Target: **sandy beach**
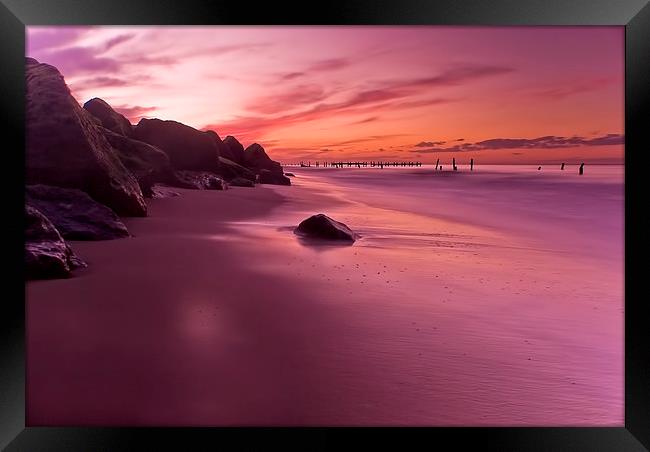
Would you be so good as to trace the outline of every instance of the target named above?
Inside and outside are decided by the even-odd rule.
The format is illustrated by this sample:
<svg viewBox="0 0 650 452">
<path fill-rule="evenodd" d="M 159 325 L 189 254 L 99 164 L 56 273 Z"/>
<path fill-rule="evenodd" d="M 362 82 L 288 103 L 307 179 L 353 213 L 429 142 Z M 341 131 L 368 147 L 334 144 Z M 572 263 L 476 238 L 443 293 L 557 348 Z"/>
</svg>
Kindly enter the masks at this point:
<svg viewBox="0 0 650 452">
<path fill-rule="evenodd" d="M 582 178 L 574 168 L 538 171 L 527 167 L 481 167 L 478 171 L 438 172 L 427 166 L 422 168 L 356 169 L 291 168 L 292 186 L 235 187 L 225 191 L 173 189 L 182 196 L 148 200 L 148 217 L 123 219 L 133 237 L 99 242 L 69 242 L 76 253 L 90 265 L 69 279 L 27 282 L 27 421 L 29 425 L 268 425 L 277 426 L 322 425 L 623 426 L 623 207 L 623 166 L 591 166 Z M 291 232 L 300 221 L 315 213 L 325 213 L 362 235 L 351 247 L 308 243 Z"/>
</svg>

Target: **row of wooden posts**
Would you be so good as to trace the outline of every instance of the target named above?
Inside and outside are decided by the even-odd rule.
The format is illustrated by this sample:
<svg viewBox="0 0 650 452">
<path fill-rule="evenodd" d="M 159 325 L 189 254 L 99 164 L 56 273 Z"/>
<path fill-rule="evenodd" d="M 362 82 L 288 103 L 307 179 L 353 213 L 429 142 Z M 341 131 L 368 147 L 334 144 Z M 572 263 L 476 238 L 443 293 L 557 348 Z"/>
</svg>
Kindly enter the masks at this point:
<svg viewBox="0 0 650 452">
<path fill-rule="evenodd" d="M 337 162 L 322 162 L 316 161 L 314 167 L 332 167 L 336 168 L 351 167 L 361 168 L 364 167 L 378 167 L 383 169 L 385 167 L 421 167 L 423 162 L 395 162 L 373 161 L 354 161 L 356 162 L 349 161 L 345 162 L 341 161 Z M 306 162 L 302 161 L 298 164 L 286 164 L 282 166 L 289 166 L 312 167 L 311 161 Z M 442 170 L 443 167 L 440 163 L 440 159 L 438 158 L 435 165 L 435 170 Z M 453 171 L 457 171 L 456 159 L 452 157 L 452 167 Z M 584 163 L 580 164 L 579 171 L 580 176 L 584 174 Z M 470 158 L 470 171 L 473 171 L 474 167 L 474 159 Z M 560 169 L 565 170 L 565 163 L 562 163 Z M 542 166 L 538 166 L 538 170 L 542 170 Z"/>
</svg>

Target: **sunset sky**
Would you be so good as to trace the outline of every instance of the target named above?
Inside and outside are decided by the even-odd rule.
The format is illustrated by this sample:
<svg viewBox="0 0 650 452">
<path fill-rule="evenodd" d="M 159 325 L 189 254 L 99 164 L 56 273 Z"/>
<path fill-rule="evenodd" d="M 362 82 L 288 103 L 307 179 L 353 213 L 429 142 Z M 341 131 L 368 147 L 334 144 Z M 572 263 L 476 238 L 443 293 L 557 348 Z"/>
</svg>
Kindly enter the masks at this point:
<svg viewBox="0 0 650 452">
<path fill-rule="evenodd" d="M 144 116 L 176 120 L 200 129 L 213 129 L 222 137 L 234 135 L 246 146 L 258 141 L 274 159 L 287 163 L 303 160 L 369 159 L 434 161 L 456 157 L 462 163 L 472 157 L 482 163 L 530 163 L 557 162 L 622 163 L 624 154 L 624 27 L 260 27 L 29 27 L 27 33 L 27 55 L 59 68 L 79 103 L 99 96 L 135 123 Z"/>
</svg>

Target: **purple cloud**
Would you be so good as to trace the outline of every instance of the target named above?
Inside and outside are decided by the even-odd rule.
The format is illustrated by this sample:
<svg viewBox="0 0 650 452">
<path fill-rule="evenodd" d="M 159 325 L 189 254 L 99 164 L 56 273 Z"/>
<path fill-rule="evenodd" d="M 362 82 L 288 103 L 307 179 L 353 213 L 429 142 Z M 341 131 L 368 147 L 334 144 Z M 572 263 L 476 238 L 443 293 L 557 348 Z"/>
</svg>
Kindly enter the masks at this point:
<svg viewBox="0 0 650 452">
<path fill-rule="evenodd" d="M 447 142 L 444 141 L 424 141 L 415 145 L 415 147 L 431 147 L 443 145 Z"/>
</svg>

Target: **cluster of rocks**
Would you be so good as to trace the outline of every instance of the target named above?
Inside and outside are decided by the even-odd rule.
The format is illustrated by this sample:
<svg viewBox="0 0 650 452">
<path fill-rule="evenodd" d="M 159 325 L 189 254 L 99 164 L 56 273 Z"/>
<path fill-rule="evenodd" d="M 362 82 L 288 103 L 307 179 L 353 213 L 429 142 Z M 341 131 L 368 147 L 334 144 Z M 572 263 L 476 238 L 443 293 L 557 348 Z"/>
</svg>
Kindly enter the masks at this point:
<svg viewBox="0 0 650 452">
<path fill-rule="evenodd" d="M 281 165 L 269 158 L 262 146 L 256 143 L 246 148 L 234 137 L 228 136 L 222 140 L 216 132 L 198 130 L 179 122 L 156 119 L 142 119 L 136 126 L 101 99 L 95 98 L 81 106 L 72 95 L 63 77 L 55 67 L 26 58 L 26 239 L 25 254 L 26 276 L 31 279 L 69 276 L 72 269 L 85 265 L 74 254 L 65 240 L 103 240 L 129 236 L 128 231 L 118 216 L 147 216 L 146 198 L 178 195 L 166 187 L 197 189 L 224 190 L 230 186 L 253 187 L 256 183 L 290 185 L 290 179 L 284 175 Z"/>
</svg>

